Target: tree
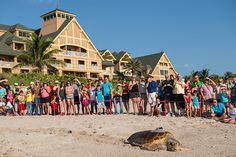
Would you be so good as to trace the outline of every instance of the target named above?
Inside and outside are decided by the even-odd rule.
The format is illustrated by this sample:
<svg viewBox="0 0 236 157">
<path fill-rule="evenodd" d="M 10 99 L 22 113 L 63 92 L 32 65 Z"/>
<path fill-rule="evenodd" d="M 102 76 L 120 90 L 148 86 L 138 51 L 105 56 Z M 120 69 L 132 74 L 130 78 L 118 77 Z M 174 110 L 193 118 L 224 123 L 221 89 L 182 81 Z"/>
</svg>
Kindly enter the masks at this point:
<svg viewBox="0 0 236 157">
<path fill-rule="evenodd" d="M 34 33 L 31 35 L 31 39 L 27 40 L 26 42 L 27 50 L 22 52 L 21 54 L 16 57 L 21 61 L 21 62 L 13 67 L 15 68 L 18 67 L 26 66 L 30 66 L 36 70 L 38 72 L 42 72 L 43 68 L 46 67 L 49 69 L 56 69 L 54 66 L 59 64 L 64 65 L 64 62 L 59 60 L 54 59 L 53 56 L 54 54 L 58 53 L 59 50 L 56 49 L 52 50 L 48 50 L 48 49 L 53 42 L 51 39 L 42 37 L 40 34 L 40 36 Z"/>
<path fill-rule="evenodd" d="M 118 79 L 121 80 L 125 78 L 125 76 L 124 72 L 121 72 L 117 71 L 115 72 L 114 72 L 117 76 Z"/>
<path fill-rule="evenodd" d="M 225 71 L 224 78 L 229 79 L 233 78 L 234 74 L 232 72 L 228 71 L 226 73 Z"/>
<path fill-rule="evenodd" d="M 148 76 L 152 70 L 152 67 L 149 65 L 147 65 L 142 68 L 144 69 L 141 74 L 144 76 Z"/>
<path fill-rule="evenodd" d="M 209 74 L 210 70 L 208 69 L 203 69 L 198 73 L 200 74 L 200 78 L 203 80 L 208 77 L 209 77 Z"/>
<path fill-rule="evenodd" d="M 132 75 L 136 75 L 138 72 L 142 72 L 144 69 L 143 65 L 142 64 L 139 60 L 135 59 L 131 59 L 128 61 L 129 62 L 124 65 L 125 73 L 130 73 L 131 71 Z"/>
</svg>

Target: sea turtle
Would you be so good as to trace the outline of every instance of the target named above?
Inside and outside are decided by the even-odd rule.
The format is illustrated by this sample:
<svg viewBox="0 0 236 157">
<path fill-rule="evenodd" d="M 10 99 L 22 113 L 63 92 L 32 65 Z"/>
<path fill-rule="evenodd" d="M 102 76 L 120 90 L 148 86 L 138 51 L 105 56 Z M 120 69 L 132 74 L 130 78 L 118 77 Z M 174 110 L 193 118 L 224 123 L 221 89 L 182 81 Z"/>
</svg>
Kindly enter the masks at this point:
<svg viewBox="0 0 236 157">
<path fill-rule="evenodd" d="M 160 150 L 174 151 L 183 150 L 188 150 L 188 149 L 182 146 L 179 141 L 177 141 L 171 133 L 163 130 L 162 128 L 158 128 L 155 130 L 150 130 L 138 132 L 135 133 L 130 136 L 125 143 L 127 144 L 131 144 L 133 146 L 138 146 L 142 149 L 151 151 Z"/>
</svg>

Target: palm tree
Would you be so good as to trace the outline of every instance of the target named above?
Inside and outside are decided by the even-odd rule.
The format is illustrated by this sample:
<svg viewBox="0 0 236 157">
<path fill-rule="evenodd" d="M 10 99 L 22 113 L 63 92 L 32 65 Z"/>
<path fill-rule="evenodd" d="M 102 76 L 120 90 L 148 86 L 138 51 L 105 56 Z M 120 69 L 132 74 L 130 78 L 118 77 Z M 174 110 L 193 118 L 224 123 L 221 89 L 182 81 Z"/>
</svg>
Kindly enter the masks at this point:
<svg viewBox="0 0 236 157">
<path fill-rule="evenodd" d="M 229 79 L 231 79 L 234 75 L 232 72 L 228 71 L 226 73 L 225 71 L 224 78 Z"/>
<path fill-rule="evenodd" d="M 200 78 L 203 80 L 208 77 L 209 77 L 209 74 L 210 70 L 208 69 L 203 69 L 198 73 L 200 74 Z"/>
<path fill-rule="evenodd" d="M 148 76 L 152 70 L 152 67 L 150 65 L 146 65 L 145 67 L 144 65 L 144 69 L 142 73 L 143 76 Z"/>
<path fill-rule="evenodd" d="M 121 80 L 125 78 L 125 76 L 124 72 L 121 72 L 117 71 L 115 72 L 114 72 L 117 76 L 118 79 Z"/>
<path fill-rule="evenodd" d="M 143 65 L 142 64 L 139 60 L 135 59 L 131 59 L 128 61 L 129 62 L 124 65 L 125 73 L 130 73 L 131 71 L 132 75 L 136 75 L 138 72 L 142 72 L 144 69 Z"/>
<path fill-rule="evenodd" d="M 17 67 L 28 66 L 32 66 L 32 68 L 36 69 L 37 72 L 42 72 L 43 68 L 46 67 L 49 69 L 57 69 L 53 66 L 60 64 L 64 64 L 64 62 L 59 60 L 54 59 L 53 56 L 54 54 L 58 53 L 59 50 L 53 49 L 55 50 L 48 50 L 48 49 L 53 42 L 51 39 L 42 37 L 40 34 L 40 36 L 34 33 L 31 35 L 31 39 L 26 41 L 27 49 L 28 50 L 24 51 L 16 57 L 21 61 L 21 62 L 13 67 L 15 68 Z"/>
</svg>

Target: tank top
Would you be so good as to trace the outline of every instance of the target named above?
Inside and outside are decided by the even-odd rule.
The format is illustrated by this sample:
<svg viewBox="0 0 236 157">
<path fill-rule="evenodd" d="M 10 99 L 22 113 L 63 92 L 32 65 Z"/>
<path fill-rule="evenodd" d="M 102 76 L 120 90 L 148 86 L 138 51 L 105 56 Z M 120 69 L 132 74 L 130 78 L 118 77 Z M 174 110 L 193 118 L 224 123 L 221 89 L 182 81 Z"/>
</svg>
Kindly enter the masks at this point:
<svg viewBox="0 0 236 157">
<path fill-rule="evenodd" d="M 42 97 L 44 98 L 49 97 L 49 94 L 45 88 L 43 88 L 42 91 Z"/>
<path fill-rule="evenodd" d="M 133 92 L 134 93 L 138 93 L 139 91 L 139 87 L 137 83 L 137 81 L 132 87 L 130 91 L 132 93 Z"/>
<path fill-rule="evenodd" d="M 64 88 L 60 88 L 59 91 L 59 95 L 62 99 L 65 98 L 65 92 Z"/>
</svg>

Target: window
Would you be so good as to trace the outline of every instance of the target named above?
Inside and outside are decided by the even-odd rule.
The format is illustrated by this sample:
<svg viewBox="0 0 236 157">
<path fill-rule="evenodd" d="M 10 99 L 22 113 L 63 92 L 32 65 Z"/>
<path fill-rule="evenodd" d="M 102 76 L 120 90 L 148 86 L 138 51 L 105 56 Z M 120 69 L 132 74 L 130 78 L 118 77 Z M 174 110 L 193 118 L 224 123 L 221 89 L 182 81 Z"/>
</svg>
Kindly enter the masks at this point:
<svg viewBox="0 0 236 157">
<path fill-rule="evenodd" d="M 53 14 L 53 18 L 56 18 L 56 14 Z"/>
<path fill-rule="evenodd" d="M 19 36 L 22 37 L 29 37 L 29 33 L 27 32 L 19 32 Z"/>
<path fill-rule="evenodd" d="M 164 76 L 167 75 L 168 75 L 168 70 L 160 70 L 160 74 Z"/>
<path fill-rule="evenodd" d="M 61 14 L 57 14 L 58 17 L 61 17 Z"/>
<path fill-rule="evenodd" d="M 69 19 L 69 17 L 70 16 L 66 15 L 66 19 Z"/>
<path fill-rule="evenodd" d="M 81 65 L 85 65 L 85 61 L 81 60 L 78 60 L 78 64 Z"/>
<path fill-rule="evenodd" d="M 62 18 L 65 18 L 65 14 L 62 14 Z"/>
<path fill-rule="evenodd" d="M 91 62 L 91 66 L 97 66 L 97 62 Z"/>
<path fill-rule="evenodd" d="M 64 59 L 64 62 L 68 64 L 71 64 L 71 60 L 69 59 Z"/>
</svg>

